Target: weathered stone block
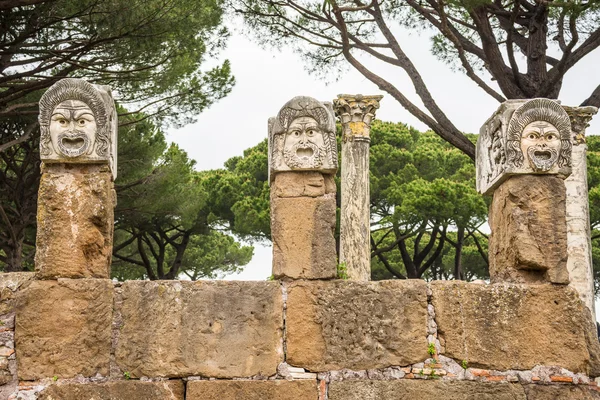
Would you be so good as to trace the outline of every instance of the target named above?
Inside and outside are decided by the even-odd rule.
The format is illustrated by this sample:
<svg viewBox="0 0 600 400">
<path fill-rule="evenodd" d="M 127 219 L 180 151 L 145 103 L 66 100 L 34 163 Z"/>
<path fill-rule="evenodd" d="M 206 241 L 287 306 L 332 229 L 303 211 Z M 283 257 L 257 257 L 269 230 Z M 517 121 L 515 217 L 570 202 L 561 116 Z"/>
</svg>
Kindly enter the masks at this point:
<svg viewBox="0 0 600 400">
<path fill-rule="evenodd" d="M 287 362 L 291 365 L 304 368 L 312 372 L 347 368 L 356 370 L 381 368 L 393 365 L 406 365 L 422 361 L 427 357 L 427 298 L 425 282 L 418 280 L 405 281 L 359 282 L 341 281 L 319 282 L 293 282 L 288 289 L 286 328 Z"/>
<path fill-rule="evenodd" d="M 333 194 L 313 198 L 308 197 L 278 198 L 271 198 L 271 232 L 273 244 L 273 275 L 278 278 L 286 277 L 296 279 L 327 279 L 336 277 L 336 247 L 334 234 L 336 222 L 336 207 L 335 198 Z"/>
<path fill-rule="evenodd" d="M 554 283 L 568 284 L 569 280 L 567 261 L 566 193 L 564 181 L 558 177 L 549 175 L 544 176 L 523 175 L 512 177 L 506 181 L 495 191 L 490 211 L 490 219 L 491 235 L 489 245 L 489 254 L 490 274 L 492 282 L 500 282 L 505 281 L 521 283 L 527 283 L 548 281 Z"/>
<path fill-rule="evenodd" d="M 374 381 L 349 381 L 333 382 L 329 385 L 328 396 L 329 400 L 390 400 L 403 399 L 436 400 L 442 399 L 447 400 L 528 400 L 521 385 L 508 383 L 491 383 L 460 381 L 423 380 L 406 380 Z"/>
<path fill-rule="evenodd" d="M 114 209 L 114 194 L 111 173 L 107 166 L 91 165 L 54 164 L 45 166 L 41 177 L 38 200 L 36 256 L 35 258 L 37 277 L 41 279 L 70 278 L 109 278 L 113 239 Z"/>
<path fill-rule="evenodd" d="M 184 400 L 184 385 L 182 381 L 176 380 L 171 380 L 167 381 L 153 382 L 125 381 L 111 382 L 100 384 L 72 384 L 52 385 L 38 395 L 38 400 L 129 400 Z"/>
<path fill-rule="evenodd" d="M 111 280 L 89 279 L 68 280 L 64 279 L 56 281 L 32 281 L 28 287 L 19 293 L 15 335 L 19 380 L 32 380 L 56 376 L 60 378 L 68 378 L 80 374 L 84 376 L 104 375 L 108 374 L 111 343 L 111 329 L 113 302 L 113 286 Z"/>
<path fill-rule="evenodd" d="M 272 198 L 303 197 L 317 197 L 332 193 L 336 193 L 336 185 L 333 175 L 325 174 L 315 171 L 295 171 L 293 172 L 282 172 L 275 174 L 270 190 Z"/>
<path fill-rule="evenodd" d="M 593 400 L 600 399 L 600 392 L 583 385 L 536 385 L 532 384 L 523 386 L 528 400 L 555 400 L 559 399 L 578 400 Z"/>
<path fill-rule="evenodd" d="M 14 311 L 16 295 L 18 291 L 23 285 L 34 277 L 34 273 L 30 272 L 16 272 L 12 273 L 4 273 L 0 274 L 0 315 L 9 313 Z"/>
<path fill-rule="evenodd" d="M 456 360 L 465 360 L 469 366 L 499 370 L 528 370 L 537 365 L 558 366 L 572 371 L 598 375 L 600 347 L 589 312 L 574 290 L 568 287 L 551 285 L 518 285 L 504 284 L 484 285 L 461 282 L 437 281 L 430 284 L 433 292 L 432 301 L 435 311 L 439 337 L 445 347 L 443 354 Z"/>
<path fill-rule="evenodd" d="M 283 305 L 281 289 L 278 282 L 201 281 L 196 282 L 170 281 L 155 282 L 141 281 L 129 281 L 122 286 L 123 301 L 121 314 L 123 322 L 118 340 L 116 359 L 121 370 L 130 372 L 131 377 L 173 377 L 197 375 L 224 378 L 261 375 L 268 376 L 275 374 L 278 364 L 283 361 L 282 333 L 283 329 Z"/>
<path fill-rule="evenodd" d="M 188 382 L 186 400 L 236 400 L 240 399 L 247 400 L 313 400 L 317 399 L 318 393 L 316 380 L 299 380 L 293 381 L 279 380 L 257 381 L 241 381 L 192 381 Z"/>
</svg>

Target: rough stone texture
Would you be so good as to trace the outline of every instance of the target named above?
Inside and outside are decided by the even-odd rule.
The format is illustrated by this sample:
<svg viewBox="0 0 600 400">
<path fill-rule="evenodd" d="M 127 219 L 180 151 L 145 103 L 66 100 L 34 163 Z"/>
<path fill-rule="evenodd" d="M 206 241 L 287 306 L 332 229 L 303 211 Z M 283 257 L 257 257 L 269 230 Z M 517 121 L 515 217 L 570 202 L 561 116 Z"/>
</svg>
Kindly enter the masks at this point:
<svg viewBox="0 0 600 400">
<path fill-rule="evenodd" d="M 430 284 L 433 292 L 432 301 L 435 311 L 439 339 L 445 348 L 441 353 L 456 360 L 465 360 L 472 367 L 500 370 L 528 370 L 537 365 L 558 366 L 574 372 L 581 372 L 596 376 L 600 371 L 600 347 L 590 315 L 574 290 L 568 287 L 553 285 L 517 285 L 505 284 L 485 285 L 446 281 L 437 281 Z"/>
<path fill-rule="evenodd" d="M 427 380 L 405 380 L 379 381 L 349 381 L 333 382 L 329 385 L 328 396 L 329 400 L 392 400 L 403 399 L 438 400 L 528 400 L 521 385 L 506 383 L 492 383 L 457 381 Z"/>
<path fill-rule="evenodd" d="M 317 197 L 332 193 L 336 193 L 336 186 L 333 175 L 324 174 L 316 171 L 296 171 L 294 172 L 282 172 L 275 174 L 270 190 L 272 198 L 305 197 Z"/>
<path fill-rule="evenodd" d="M 13 273 L 6 273 L 0 274 L 0 379 L 0 399 L 5 399 L 16 389 L 18 382 L 16 361 L 14 353 L 14 325 L 16 301 L 19 289 L 34 277 L 34 273 L 28 272 L 17 272 Z"/>
<path fill-rule="evenodd" d="M 149 400 L 184 400 L 184 385 L 182 381 L 176 380 L 168 380 L 170 381 L 152 382 L 128 381 L 122 381 L 99 384 L 75 384 L 53 385 L 49 386 L 45 391 L 38 395 L 38 400 Z"/>
<path fill-rule="evenodd" d="M 308 197 L 278 198 L 271 198 L 271 232 L 273 244 L 273 275 L 278 278 L 288 277 L 294 279 L 327 279 L 336 277 L 336 246 L 334 234 L 336 222 L 336 206 L 334 193 L 314 198 Z"/>
<path fill-rule="evenodd" d="M 293 381 L 283 380 L 269 380 L 267 381 L 192 381 L 188 382 L 186 400 L 236 400 L 240 399 L 247 400 L 316 400 L 318 395 L 316 380 L 297 380 Z"/>
<path fill-rule="evenodd" d="M 564 182 L 561 178 L 549 175 L 522 175 L 511 177 L 497 188 L 494 194 L 489 216 L 489 223 L 492 231 L 489 242 L 489 268 L 492 282 L 504 282 L 531 283 L 548 281 L 554 283 L 568 284 L 569 280 L 567 266 L 567 239 L 565 198 L 566 194 Z"/>
<path fill-rule="evenodd" d="M 283 361 L 282 337 L 283 325 L 283 306 L 281 289 L 278 282 L 201 281 L 198 282 L 170 281 L 129 281 L 122 285 L 123 304 L 121 313 L 123 322 L 116 351 L 116 360 L 121 370 L 129 372 L 131 377 L 176 377 L 197 375 L 224 378 L 275 375 L 278 364 Z"/>
<path fill-rule="evenodd" d="M 577 386 L 573 385 L 536 385 L 532 384 L 530 385 L 523 385 L 526 395 L 527 400 L 557 400 L 561 399 L 570 400 L 591 400 L 600 399 L 600 393 L 586 386 L 581 385 Z"/>
<path fill-rule="evenodd" d="M 111 280 L 91 279 L 82 279 L 74 280 L 63 279 L 56 281 L 34 281 L 19 294 L 15 334 L 19 380 L 32 380 L 50 377 L 69 378 L 79 374 L 88 377 L 100 374 L 105 376 L 108 372 L 111 343 L 111 325 L 113 302 L 113 288 Z"/>
<path fill-rule="evenodd" d="M 314 372 L 347 368 L 354 370 L 381 368 L 393 365 L 406 365 L 422 361 L 427 358 L 427 298 L 425 282 L 418 280 L 405 281 L 359 282 L 342 281 L 320 282 L 293 282 L 288 289 L 286 324 L 287 363 Z"/>
<path fill-rule="evenodd" d="M 41 178 L 38 198 L 36 265 L 37 279 L 74 278 L 109 278 L 113 239 L 114 209 L 114 193 L 111 173 L 107 166 L 58 164 L 44 166 Z"/>
<path fill-rule="evenodd" d="M 4 273 L 0 274 L 0 315 L 6 314 L 14 312 L 15 302 L 18 291 L 25 283 L 33 279 L 35 273 L 29 272 L 16 272 L 12 273 Z"/>
<path fill-rule="evenodd" d="M 345 263 L 349 280 L 369 281 L 371 276 L 370 227 L 370 194 L 369 171 L 369 150 L 370 144 L 368 140 L 353 140 L 342 143 L 341 190 L 340 229 L 340 262 Z"/>
</svg>

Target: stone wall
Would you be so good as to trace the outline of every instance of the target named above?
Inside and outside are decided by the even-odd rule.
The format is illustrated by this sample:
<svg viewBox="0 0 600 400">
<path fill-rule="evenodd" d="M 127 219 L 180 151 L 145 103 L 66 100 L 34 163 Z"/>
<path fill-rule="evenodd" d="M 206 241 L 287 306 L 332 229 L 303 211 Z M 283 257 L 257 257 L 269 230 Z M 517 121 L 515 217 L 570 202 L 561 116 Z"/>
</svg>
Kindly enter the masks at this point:
<svg viewBox="0 0 600 400">
<path fill-rule="evenodd" d="M 102 279 L 61 279 L 50 281 L 33 281 L 30 273 L 0 275 L 0 399 L 43 399 L 212 400 L 246 399 L 379 400 L 406 398 L 431 399 L 600 399 L 594 378 L 600 374 L 600 348 L 589 313 L 573 288 L 556 285 L 483 284 L 439 281 L 429 284 L 420 280 L 367 282 L 337 280 L 280 282 L 176 281 L 132 281 L 121 284 Z"/>
</svg>

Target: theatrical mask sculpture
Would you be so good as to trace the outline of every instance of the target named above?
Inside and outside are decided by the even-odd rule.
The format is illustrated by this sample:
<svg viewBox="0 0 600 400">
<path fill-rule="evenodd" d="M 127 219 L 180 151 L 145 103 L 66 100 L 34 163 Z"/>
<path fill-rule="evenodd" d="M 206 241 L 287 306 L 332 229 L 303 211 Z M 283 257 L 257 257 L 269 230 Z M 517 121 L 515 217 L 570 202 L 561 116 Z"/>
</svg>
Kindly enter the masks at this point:
<svg viewBox="0 0 600 400">
<path fill-rule="evenodd" d="M 477 188 L 481 193 L 491 195 L 496 188 L 511 175 L 522 174 L 555 174 L 565 179 L 571 172 L 571 124 L 567 113 L 559 103 L 553 100 L 539 98 L 531 100 L 514 100 L 503 103 L 495 114 L 482 127 L 477 144 Z"/>
<path fill-rule="evenodd" d="M 115 175 L 117 119 L 115 105 L 109 90 L 105 87 L 93 85 L 85 81 L 78 79 L 67 78 L 56 83 L 43 95 L 40 101 L 40 112 L 39 121 L 41 129 L 40 152 L 42 161 L 46 163 L 109 163 Z"/>
<path fill-rule="evenodd" d="M 337 169 L 337 149 L 335 137 L 335 121 L 331 103 L 322 103 L 310 97 L 300 96 L 294 98 L 286 103 L 275 118 L 269 118 L 269 171 L 272 180 L 273 173 L 287 171 L 319 171 L 325 173 L 334 173 Z"/>
</svg>

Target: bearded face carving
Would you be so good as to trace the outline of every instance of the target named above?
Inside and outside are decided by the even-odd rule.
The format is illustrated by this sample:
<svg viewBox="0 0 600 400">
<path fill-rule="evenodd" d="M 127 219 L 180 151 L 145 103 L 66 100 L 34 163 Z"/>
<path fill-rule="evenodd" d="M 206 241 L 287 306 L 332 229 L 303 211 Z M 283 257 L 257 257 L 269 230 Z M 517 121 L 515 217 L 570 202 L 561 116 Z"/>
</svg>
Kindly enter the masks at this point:
<svg viewBox="0 0 600 400">
<path fill-rule="evenodd" d="M 269 119 L 269 156 L 270 174 L 277 172 L 297 170 L 304 171 L 320 171 L 326 173 L 334 173 L 337 169 L 337 147 L 335 137 L 335 126 L 333 110 L 330 103 L 322 103 L 313 98 L 301 96 L 294 98 L 285 104 L 276 118 Z"/>
<path fill-rule="evenodd" d="M 67 78 L 56 83 L 43 95 L 40 101 L 40 112 L 39 121 L 41 130 L 40 147 L 41 160 L 47 163 L 108 163 L 116 175 L 116 142 L 117 120 L 116 109 L 110 92 L 107 87 L 96 86 L 82 80 Z"/>
<path fill-rule="evenodd" d="M 75 100 L 68 100 L 59 104 L 54 110 L 51 117 L 49 129 L 51 141 L 54 151 L 59 153 L 66 157 L 78 157 L 82 155 L 89 155 L 94 150 L 94 146 L 97 130 L 96 120 L 92 110 L 84 102 Z"/>
<path fill-rule="evenodd" d="M 498 110 L 481 129 L 477 145 L 477 187 L 482 194 L 492 194 L 494 189 L 510 176 L 517 174 L 554 174 L 566 178 L 571 172 L 571 124 L 569 116 L 560 104 L 553 100 L 541 98 L 529 100 L 513 100 L 503 103 Z"/>
<path fill-rule="evenodd" d="M 323 164 L 323 159 L 327 156 L 327 152 L 324 142 L 323 133 L 315 119 L 308 117 L 301 117 L 296 119 L 291 123 L 288 131 L 285 136 L 283 154 L 284 161 L 290 168 L 297 169 L 319 169 Z"/>
</svg>

